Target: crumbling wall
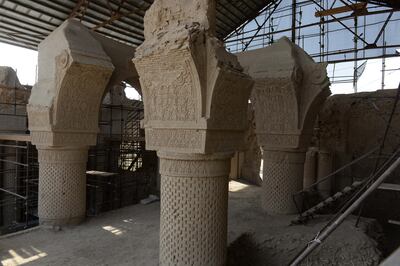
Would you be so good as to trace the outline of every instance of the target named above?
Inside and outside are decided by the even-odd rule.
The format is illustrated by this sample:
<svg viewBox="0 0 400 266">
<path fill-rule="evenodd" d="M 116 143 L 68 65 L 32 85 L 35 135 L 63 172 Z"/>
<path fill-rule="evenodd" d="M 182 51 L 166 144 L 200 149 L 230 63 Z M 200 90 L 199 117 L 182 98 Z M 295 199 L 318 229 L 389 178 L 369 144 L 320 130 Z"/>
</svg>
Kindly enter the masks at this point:
<svg viewBox="0 0 400 266">
<path fill-rule="evenodd" d="M 366 153 L 381 144 L 389 117 L 392 110 L 396 95 L 396 90 L 381 90 L 374 92 L 368 92 L 345 95 L 336 95 L 329 98 L 319 116 L 318 124 L 315 134 L 317 141 L 315 144 L 324 149 L 330 150 L 333 155 L 333 170 L 337 169 Z M 362 212 L 362 216 L 375 218 L 385 223 L 390 219 L 395 220 L 400 220 L 400 215 L 398 208 L 400 203 L 398 195 L 390 191 L 378 189 L 369 197 L 364 205 Z M 340 190 L 345 186 L 350 184 L 354 180 L 368 178 L 374 170 L 378 157 L 374 155 L 357 163 L 338 174 L 332 180 L 332 192 Z M 397 106 L 386 140 L 385 145 L 379 160 L 381 165 L 393 152 L 399 148 L 400 142 L 400 106 Z M 400 169 L 397 169 L 384 183 L 400 184 Z"/>
<path fill-rule="evenodd" d="M 367 92 L 354 94 L 340 95 L 333 96 L 328 99 L 320 113 L 317 126 L 314 132 L 315 138 L 315 145 L 321 148 L 333 152 L 333 169 L 337 169 L 366 153 L 374 148 L 379 146 L 382 140 L 388 119 L 391 113 L 396 94 L 396 90 L 383 90 L 385 91 Z M 339 189 L 348 184 L 354 179 L 359 179 L 367 177 L 371 173 L 375 166 L 376 156 L 371 157 L 351 167 L 334 178 L 333 187 L 334 190 Z M 397 108 L 392 121 L 392 127 L 388 133 L 387 138 L 381 159 L 381 163 L 393 152 L 397 149 L 400 143 L 400 109 Z M 390 180 L 390 182 L 396 183 L 400 183 L 400 180 Z"/>
<path fill-rule="evenodd" d="M 319 114 L 314 130 L 314 135 L 312 139 L 312 145 L 319 149 L 331 152 L 333 157 L 333 168 L 334 170 L 348 163 L 380 145 L 392 108 L 396 94 L 396 90 L 380 90 L 380 91 L 341 95 L 335 95 L 328 98 Z M 250 109 L 249 120 L 250 126 L 246 135 L 246 148 L 244 162 L 242 169 L 242 178 L 250 182 L 254 180 L 255 175 L 260 169 L 261 156 L 257 153 L 259 145 L 257 144 L 253 126 L 254 122 Z M 371 157 L 351 167 L 337 175 L 334 179 L 332 185 L 333 190 L 337 190 L 349 184 L 355 179 L 363 178 L 369 175 L 375 166 L 376 156 Z M 400 143 L 400 107 L 398 107 L 394 115 L 392 123 L 392 127 L 387 137 L 385 148 L 383 151 L 382 161 L 397 148 Z M 400 183 L 395 177 L 387 182 Z"/>
<path fill-rule="evenodd" d="M 31 91 L 27 88 L 21 85 L 18 79 L 16 72 L 10 67 L 4 66 L 0 66 L 0 131 L 7 132 L 22 132 L 26 131 L 27 127 L 26 112 L 26 105 L 28 101 Z"/>
</svg>

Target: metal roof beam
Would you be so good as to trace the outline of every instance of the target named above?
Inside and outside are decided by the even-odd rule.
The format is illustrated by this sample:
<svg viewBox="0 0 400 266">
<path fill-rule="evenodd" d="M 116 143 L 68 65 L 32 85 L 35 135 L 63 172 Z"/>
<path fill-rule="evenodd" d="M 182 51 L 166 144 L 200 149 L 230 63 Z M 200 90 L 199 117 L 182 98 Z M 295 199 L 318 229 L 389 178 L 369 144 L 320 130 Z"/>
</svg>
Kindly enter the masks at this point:
<svg viewBox="0 0 400 266">
<path fill-rule="evenodd" d="M 4 32 L 2 33 L 18 36 L 25 36 L 26 38 L 38 43 L 45 38 L 46 35 L 39 34 L 35 35 L 33 35 L 31 30 L 25 28 L 17 27 L 13 25 L 9 24 L 3 25 L 5 24 L 0 22 L 1 28 L 0 27 L 0 32 Z"/>
<path fill-rule="evenodd" d="M 98 20 L 98 23 L 94 23 L 96 24 L 101 23 L 108 19 L 110 17 L 108 13 L 107 14 L 108 9 L 98 5 L 94 2 L 90 2 L 90 8 L 87 10 L 83 19 L 87 17 L 90 17 L 96 20 Z M 57 0 L 53 0 L 51 3 L 52 7 L 52 9 L 57 9 L 59 13 L 60 12 L 63 12 L 64 15 L 68 17 L 69 13 L 71 12 L 70 9 L 74 7 L 68 6 L 68 4 L 72 4 L 73 6 L 73 2 L 68 1 L 66 6 L 66 1 L 61 2 Z M 120 22 L 126 25 L 126 26 L 119 25 L 118 28 L 122 27 L 126 30 L 132 33 L 132 32 L 140 36 L 143 36 L 143 31 L 141 30 L 135 29 L 136 24 L 137 25 L 141 25 L 141 29 L 144 26 L 140 23 L 136 22 L 135 25 L 127 23 L 122 20 L 118 20 Z M 42 1 L 44 0 L 36 0 L 36 2 L 43 4 Z M 63 8 L 67 11 L 61 11 L 59 7 Z"/>
<path fill-rule="evenodd" d="M 30 40 L 20 36 L 16 37 L 12 36 L 14 37 L 9 36 L 9 35 L 2 32 L 0 32 L 0 38 L 5 39 L 7 39 L 11 41 L 17 41 L 30 46 L 37 47 L 37 43 L 33 42 Z"/>
<path fill-rule="evenodd" d="M 18 28 L 19 27 L 21 27 L 21 24 L 27 26 L 29 29 L 29 31 L 34 32 L 38 34 L 43 34 L 41 33 L 48 34 L 52 32 L 52 30 L 50 29 L 44 28 L 37 25 L 34 25 L 25 20 L 22 20 L 16 17 L 12 17 L 8 15 L 4 14 L 0 14 L 2 15 L 2 19 L 1 17 L 0 22 L 6 23 L 10 25 L 12 25 Z M 45 32 L 38 31 L 39 28 Z M 15 23 L 15 22 L 19 23 L 19 25 Z"/>
<path fill-rule="evenodd" d="M 132 13 L 129 17 L 125 17 L 120 20 L 122 23 L 126 23 L 128 26 L 133 27 L 133 26 L 143 31 L 144 28 L 143 23 L 143 17 L 135 14 L 136 13 Z M 105 5 L 99 2 L 95 1 L 90 3 L 91 7 L 88 11 L 89 12 L 93 11 L 92 10 L 104 15 L 109 18 L 111 14 L 106 11 L 110 11 L 108 7 Z M 128 18 L 130 21 L 129 23 L 127 20 Z M 132 12 L 132 10 L 129 11 Z"/>
<path fill-rule="evenodd" d="M 28 44 L 21 44 L 21 42 L 19 41 L 14 41 L 11 39 L 0 36 L 0 43 L 3 43 L 8 44 L 13 46 L 17 46 L 22 48 L 34 50 L 37 50 L 37 45 L 33 45 L 26 43 Z"/>
<path fill-rule="evenodd" d="M 123 5 L 121 6 L 121 10 L 125 10 L 127 12 L 131 11 L 137 12 L 137 14 L 141 17 L 143 17 L 146 11 L 150 5 L 146 4 L 146 7 L 142 7 L 138 6 L 132 2 L 130 1 L 124 1 Z M 121 2 L 121 0 L 117 1 L 113 0 L 108 0 L 112 3 L 118 6 Z M 129 8 L 127 7 L 128 5 L 129 7 Z"/>
<path fill-rule="evenodd" d="M 110 25 L 106 25 L 102 28 L 104 28 L 111 31 L 111 32 L 115 32 L 120 34 L 123 35 L 119 37 L 121 37 L 129 35 L 133 38 L 135 39 L 134 44 L 136 45 L 144 40 L 143 34 L 138 34 L 133 32 L 133 26 L 129 26 L 132 28 L 130 29 L 123 27 L 119 26 L 121 25 L 115 26 Z M 94 27 L 99 24 L 104 22 L 104 20 L 103 19 L 91 14 L 87 11 L 85 15 L 82 19 L 83 22 L 86 22 L 92 24 L 91 27 Z M 111 37 L 116 38 L 118 38 L 118 36 L 114 35 Z M 53 3 L 58 3 L 58 1 L 53 1 Z M 107 35 L 111 35 L 109 34 L 104 34 Z"/>
</svg>

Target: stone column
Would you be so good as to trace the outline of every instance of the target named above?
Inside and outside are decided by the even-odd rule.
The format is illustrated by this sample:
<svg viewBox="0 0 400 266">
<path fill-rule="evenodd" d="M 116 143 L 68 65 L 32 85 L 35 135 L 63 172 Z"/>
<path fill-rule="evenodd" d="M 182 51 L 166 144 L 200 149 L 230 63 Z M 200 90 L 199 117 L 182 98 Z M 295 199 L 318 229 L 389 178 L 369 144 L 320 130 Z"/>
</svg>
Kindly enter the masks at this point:
<svg viewBox="0 0 400 266">
<path fill-rule="evenodd" d="M 291 196 L 302 189 L 305 154 L 310 141 L 316 116 L 322 104 L 330 93 L 325 64 L 317 64 L 300 48 L 285 37 L 268 47 L 238 54 L 239 61 L 253 78 L 255 82 L 251 97 L 255 109 L 256 131 L 257 139 L 263 150 L 264 166 L 264 172 L 262 196 L 262 208 L 269 213 L 282 214 L 288 214 L 297 212 Z"/>
<path fill-rule="evenodd" d="M 160 162 L 160 173 L 162 177 L 161 196 L 160 241 L 160 265 L 224 265 L 226 256 L 227 226 L 228 182 L 231 154 L 227 153 L 208 155 L 159 152 Z"/>
<path fill-rule="evenodd" d="M 306 152 L 306 156 L 304 166 L 304 172 L 303 189 L 310 187 L 312 184 L 316 182 L 317 174 L 317 166 L 318 151 L 316 147 L 312 147 Z"/>
<path fill-rule="evenodd" d="M 139 74 L 144 102 L 144 118 L 142 122 L 145 129 L 146 149 L 156 150 L 160 159 L 161 186 L 160 265 L 199 265 L 218 266 L 226 264 L 227 228 L 227 209 L 228 177 L 230 169 L 230 158 L 236 150 L 243 148 L 244 132 L 247 125 L 247 102 L 253 82 L 249 76 L 242 73 L 242 69 L 235 56 L 226 52 L 222 44 L 215 36 L 215 1 L 208 0 L 192 1 L 178 1 L 156 0 L 147 12 L 144 19 L 145 33 L 145 41 L 136 51 L 134 62 Z"/>
<path fill-rule="evenodd" d="M 263 181 L 262 186 L 263 192 L 261 196 L 262 207 L 269 212 L 278 214 L 292 212 L 296 212 L 296 208 L 291 195 L 295 192 L 302 190 L 303 174 L 303 169 L 305 158 L 305 153 L 294 150 L 278 151 L 268 150 L 264 150 L 263 155 L 264 166 L 263 171 Z"/>
<path fill-rule="evenodd" d="M 86 211 L 86 167 L 88 147 L 64 147 L 60 148 L 54 147 L 42 147 L 38 146 L 39 176 L 39 194 L 38 198 L 39 202 L 38 209 L 41 224 L 48 225 L 70 225 L 77 224 L 84 220 Z"/>
<path fill-rule="evenodd" d="M 323 178 L 332 173 L 333 165 L 333 160 L 332 153 L 326 150 L 320 150 L 318 154 L 318 176 L 317 174 L 318 180 L 324 179 Z M 328 198 L 331 194 L 332 183 L 332 179 L 328 177 L 328 179 L 319 183 L 317 187 L 318 189 L 319 194 L 324 198 Z"/>
<path fill-rule="evenodd" d="M 104 91 L 114 70 L 114 66 L 101 45 L 93 36 L 91 31 L 76 20 L 67 20 L 39 44 L 38 64 L 39 66 L 38 81 L 33 88 L 27 109 L 32 142 L 38 148 L 39 164 L 39 223 L 58 227 L 76 224 L 84 220 L 86 207 L 86 166 L 88 146 L 96 144 L 96 137 L 98 130 L 98 115 L 101 102 Z"/>
</svg>

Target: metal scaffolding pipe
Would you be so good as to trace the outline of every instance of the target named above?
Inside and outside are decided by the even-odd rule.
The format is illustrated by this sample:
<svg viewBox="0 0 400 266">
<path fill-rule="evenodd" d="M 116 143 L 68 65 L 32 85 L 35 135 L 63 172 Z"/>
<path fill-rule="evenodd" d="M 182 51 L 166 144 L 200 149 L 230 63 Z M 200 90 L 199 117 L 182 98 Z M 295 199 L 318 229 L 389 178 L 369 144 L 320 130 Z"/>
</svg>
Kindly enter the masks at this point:
<svg viewBox="0 0 400 266">
<path fill-rule="evenodd" d="M 10 191 L 2 188 L 0 188 L 0 191 L 2 191 L 9 194 L 22 199 L 25 200 L 28 198 L 26 197 L 25 197 L 16 193 Z"/>
<path fill-rule="evenodd" d="M 344 211 L 344 213 L 339 216 L 329 225 L 322 231 L 318 233 L 314 239 L 308 243 L 306 247 L 302 251 L 289 265 L 292 266 L 298 265 L 316 248 L 344 221 L 346 217 L 350 215 L 374 190 L 380 186 L 384 181 L 400 164 L 400 157 L 373 183 L 372 183 L 370 187 L 356 200 Z"/>
</svg>

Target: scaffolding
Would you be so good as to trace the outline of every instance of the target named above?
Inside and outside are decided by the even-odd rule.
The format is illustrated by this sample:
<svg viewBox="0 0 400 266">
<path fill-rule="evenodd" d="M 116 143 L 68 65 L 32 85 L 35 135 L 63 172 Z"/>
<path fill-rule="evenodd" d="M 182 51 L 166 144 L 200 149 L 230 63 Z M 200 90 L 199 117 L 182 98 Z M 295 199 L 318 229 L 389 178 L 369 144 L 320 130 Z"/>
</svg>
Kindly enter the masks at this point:
<svg viewBox="0 0 400 266">
<path fill-rule="evenodd" d="M 140 128 L 140 121 L 144 116 L 143 102 L 126 100 L 114 105 L 112 97 L 110 103 L 102 103 L 99 118 L 99 132 L 96 146 L 90 147 L 87 166 L 87 215 L 92 216 L 102 212 L 137 203 L 141 199 L 146 198 L 151 193 L 157 193 L 157 158 L 154 152 L 145 150 L 144 130 Z M 0 218 L 0 235 L 28 228 L 38 224 L 38 187 L 39 179 L 37 149 L 31 144 L 27 123 L 26 103 L 16 101 L 16 89 L 7 89 L 8 95 L 14 95 L 14 100 L 9 97 L 8 102 L 3 100 L 0 104 Z"/>
<path fill-rule="evenodd" d="M 400 22 L 400 9 L 369 1 L 363 1 L 341 0 L 337 1 L 319 0 L 307 0 L 303 1 L 289 0 L 277 0 L 269 5 L 254 19 L 246 22 L 224 39 L 225 45 L 228 51 L 236 53 L 268 46 L 285 35 L 306 51 L 316 62 L 328 62 L 334 70 L 330 72 L 331 83 L 352 83 L 354 92 L 357 92 L 357 82 L 364 70 L 362 66 L 365 61 L 371 59 L 382 59 L 382 67 L 381 88 L 385 88 L 385 76 L 388 71 L 392 73 L 400 69 L 386 70 L 385 58 L 399 56 L 400 37 L 397 33 Z M 336 64 L 347 63 L 352 62 L 352 73 L 343 75 L 335 73 Z"/>
<path fill-rule="evenodd" d="M 12 134 L 8 135 L 0 134 L 0 172 L 1 182 L 0 193 L 1 197 L 0 202 L 1 213 L 0 215 L 2 223 L 0 231 L 2 234 L 28 228 L 37 225 L 38 221 L 37 211 L 38 201 L 38 175 L 37 152 L 35 148 L 30 144 L 29 135 L 17 135 Z"/>
<path fill-rule="evenodd" d="M 140 127 L 140 120 L 143 119 L 144 110 L 141 101 L 132 101 L 132 105 L 114 104 L 103 104 L 101 108 L 101 118 L 99 122 L 100 131 L 97 138 L 97 145 L 92 147 L 89 151 L 89 158 L 88 169 L 113 172 L 123 170 L 134 170 L 141 167 L 141 158 L 140 156 L 144 149 L 144 132 Z"/>
<path fill-rule="evenodd" d="M 3 234 L 31 227 L 37 225 L 38 221 L 37 212 L 38 197 L 37 193 L 38 189 L 38 175 L 37 152 L 34 146 L 31 145 L 29 134 L 27 134 L 27 123 L 26 104 L 25 100 L 29 94 L 29 87 L 27 90 L 2 88 L 3 97 L 0 103 L 0 206 L 0 234 Z"/>
<path fill-rule="evenodd" d="M 139 101 L 130 101 L 129 105 L 125 104 L 103 104 L 101 110 L 101 118 L 99 122 L 100 130 L 97 141 L 97 145 L 90 148 L 89 153 L 88 169 L 89 171 L 87 182 L 88 186 L 88 215 L 97 215 L 99 212 L 106 211 L 137 203 L 141 199 L 145 198 L 151 193 L 157 193 L 157 158 L 155 152 L 145 150 L 145 145 L 144 130 L 140 128 L 140 120 L 144 117 L 143 102 Z"/>
</svg>

